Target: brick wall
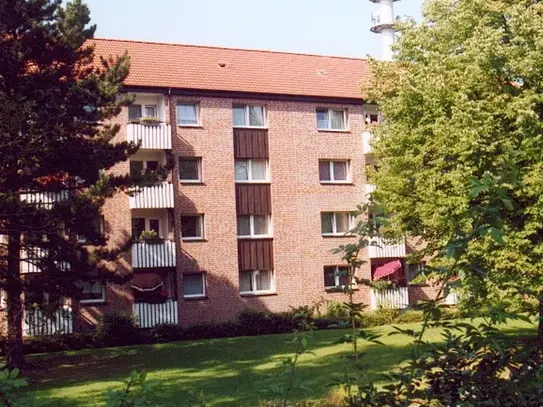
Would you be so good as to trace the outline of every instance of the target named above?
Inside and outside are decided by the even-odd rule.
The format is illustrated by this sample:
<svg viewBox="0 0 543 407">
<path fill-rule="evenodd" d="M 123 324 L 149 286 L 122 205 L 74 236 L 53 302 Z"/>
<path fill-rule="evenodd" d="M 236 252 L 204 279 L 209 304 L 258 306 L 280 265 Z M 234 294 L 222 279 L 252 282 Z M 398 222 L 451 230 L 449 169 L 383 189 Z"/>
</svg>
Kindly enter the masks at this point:
<svg viewBox="0 0 543 407">
<path fill-rule="evenodd" d="M 330 253 L 333 248 L 353 240 L 345 237 L 325 238 L 321 236 L 320 211 L 352 211 L 362 202 L 364 194 L 364 158 L 362 152 L 362 135 L 363 121 L 362 106 L 326 105 L 302 102 L 284 102 L 280 101 L 173 97 L 172 106 L 180 102 L 200 102 L 201 127 L 176 127 L 175 109 L 172 107 L 173 151 L 176 156 L 189 156 L 202 157 L 203 184 L 180 184 L 176 194 L 176 223 L 181 213 L 205 213 L 205 241 L 181 242 L 177 272 L 207 271 L 207 299 L 179 301 L 181 324 L 222 321 L 233 318 L 246 306 L 278 312 L 323 299 L 340 300 L 343 295 L 326 293 L 324 287 L 323 266 L 341 264 L 340 256 Z M 269 134 L 273 235 L 275 259 L 276 295 L 246 297 L 239 296 L 237 250 L 233 136 L 232 120 L 232 103 L 266 105 Z M 323 185 L 319 182 L 318 159 L 351 159 L 352 185 Z M 317 107 L 348 108 L 348 131 L 338 132 L 317 131 L 315 111 Z M 369 302 L 369 291 L 364 289 L 357 293 L 358 299 Z M 364 277 L 369 277 L 369 264 L 362 268 Z M 178 182 L 177 168 L 174 174 L 174 183 Z M 178 291 L 182 293 L 182 278 Z"/>
</svg>

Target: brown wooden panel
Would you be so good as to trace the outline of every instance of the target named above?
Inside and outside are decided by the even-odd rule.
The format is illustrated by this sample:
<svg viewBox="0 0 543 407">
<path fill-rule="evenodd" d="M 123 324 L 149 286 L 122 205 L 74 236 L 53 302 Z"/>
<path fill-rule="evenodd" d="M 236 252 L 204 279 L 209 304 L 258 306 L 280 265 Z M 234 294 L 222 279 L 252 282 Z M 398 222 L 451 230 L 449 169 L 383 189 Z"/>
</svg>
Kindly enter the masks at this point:
<svg viewBox="0 0 543 407">
<path fill-rule="evenodd" d="M 263 159 L 269 158 L 268 130 L 264 129 L 246 129 L 234 128 L 234 154 L 236 159 L 250 158 Z"/>
<path fill-rule="evenodd" d="M 236 184 L 236 199 L 237 215 L 267 215 L 271 214 L 271 189 L 269 184 Z"/>
<path fill-rule="evenodd" d="M 273 253 L 273 239 L 248 239 L 246 240 L 238 240 L 238 262 L 240 271 L 253 270 L 271 270 L 274 268 Z"/>
</svg>

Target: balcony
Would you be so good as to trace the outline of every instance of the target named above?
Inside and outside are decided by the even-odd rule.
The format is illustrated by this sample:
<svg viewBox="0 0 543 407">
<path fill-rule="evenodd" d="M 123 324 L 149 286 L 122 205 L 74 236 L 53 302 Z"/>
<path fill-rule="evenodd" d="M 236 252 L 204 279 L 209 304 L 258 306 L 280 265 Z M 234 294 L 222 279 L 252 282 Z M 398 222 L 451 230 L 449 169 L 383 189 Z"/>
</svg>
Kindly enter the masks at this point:
<svg viewBox="0 0 543 407">
<path fill-rule="evenodd" d="M 160 324 L 179 324 L 177 301 L 175 300 L 168 300 L 167 302 L 154 304 L 142 302 L 134 303 L 133 306 L 133 313 L 139 327 L 142 328 L 151 328 Z"/>
<path fill-rule="evenodd" d="M 133 244 L 132 249 L 132 268 L 145 268 L 168 267 L 176 267 L 175 243 L 171 241 L 162 241 L 156 243 L 138 242 Z"/>
<path fill-rule="evenodd" d="M 364 131 L 362 135 L 363 149 L 363 153 L 366 154 L 371 154 L 372 152 L 372 148 L 371 143 L 373 136 L 372 132 Z"/>
<path fill-rule="evenodd" d="M 146 187 L 142 187 L 129 198 L 130 209 L 147 209 L 170 208 L 174 208 L 174 198 L 173 185 L 168 183 L 163 183 L 157 185 Z"/>
<path fill-rule="evenodd" d="M 396 288 L 393 288 L 382 290 L 371 289 L 370 294 L 370 310 L 385 309 L 403 309 L 409 307 L 409 296 L 408 287 L 400 287 Z"/>
<path fill-rule="evenodd" d="M 171 126 L 168 124 L 162 123 L 155 125 L 149 125 L 134 123 L 129 123 L 127 126 L 127 140 L 136 143 L 141 142 L 141 149 L 150 149 L 167 150 L 172 149 L 172 145 Z"/>
<path fill-rule="evenodd" d="M 373 238 L 372 244 L 368 248 L 368 252 L 369 258 L 397 258 L 406 256 L 406 245 L 404 239 L 399 242 L 391 242 L 379 237 Z"/>
<path fill-rule="evenodd" d="M 69 200 L 69 191 L 65 190 L 66 191 L 52 192 L 28 192 L 20 194 L 20 200 L 24 202 L 48 209 L 51 209 L 55 203 L 64 202 Z"/>
</svg>

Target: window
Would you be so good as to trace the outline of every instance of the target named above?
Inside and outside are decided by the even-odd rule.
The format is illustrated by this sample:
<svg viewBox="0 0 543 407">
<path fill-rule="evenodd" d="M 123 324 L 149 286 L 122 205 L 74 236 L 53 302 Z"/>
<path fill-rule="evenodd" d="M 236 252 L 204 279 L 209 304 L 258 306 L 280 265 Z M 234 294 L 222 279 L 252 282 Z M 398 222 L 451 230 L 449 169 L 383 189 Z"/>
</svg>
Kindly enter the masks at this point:
<svg viewBox="0 0 543 407">
<path fill-rule="evenodd" d="M 248 215 L 244 216 L 237 216 L 237 233 L 238 237 L 262 237 L 270 235 L 270 221 L 268 215 Z"/>
<path fill-rule="evenodd" d="M 137 177 L 142 175 L 146 171 L 157 171 L 159 167 L 159 162 L 154 160 L 144 161 L 131 160 L 129 166 L 130 164 L 130 175 L 133 177 Z"/>
<path fill-rule="evenodd" d="M 186 158 L 182 157 L 184 158 L 179 158 L 179 174 L 181 182 L 201 182 L 201 158 Z"/>
<path fill-rule="evenodd" d="M 349 161 L 338 161 L 320 160 L 319 163 L 319 178 L 322 183 L 329 183 L 348 182 L 350 177 L 349 176 Z"/>
<path fill-rule="evenodd" d="M 423 262 L 421 263 L 409 264 L 407 265 L 408 275 L 408 282 L 410 282 L 414 281 L 414 283 L 423 279 L 420 275 L 424 270 L 425 268 L 425 263 Z"/>
<path fill-rule="evenodd" d="M 348 233 L 352 227 L 353 217 L 349 212 L 322 212 L 321 215 L 321 231 L 324 236 L 336 235 L 340 236 Z"/>
<path fill-rule="evenodd" d="M 98 234 L 98 236 L 103 238 L 104 236 L 104 224 L 105 220 L 103 215 L 99 215 L 94 221 L 92 227 L 93 225 L 94 232 Z M 77 236 L 78 243 L 83 244 L 89 243 L 89 238 L 83 235 L 79 234 Z"/>
<path fill-rule="evenodd" d="M 317 121 L 317 129 L 322 130 L 346 130 L 346 110 L 322 109 L 317 109 L 316 113 Z"/>
<path fill-rule="evenodd" d="M 177 105 L 178 125 L 183 126 L 191 126 L 199 124 L 199 104 L 195 103 L 183 103 Z"/>
<path fill-rule="evenodd" d="M 145 108 L 145 117 L 157 117 L 157 110 L 155 105 L 146 105 Z"/>
<path fill-rule="evenodd" d="M 259 182 L 268 181 L 268 167 L 267 160 L 263 159 L 240 159 L 235 161 L 235 180 L 239 182 Z"/>
<path fill-rule="evenodd" d="M 349 271 L 347 266 L 324 266 L 324 284 L 327 289 L 342 287 L 348 286 L 349 282 Z"/>
<path fill-rule="evenodd" d="M 205 273 L 198 273 L 196 274 L 186 274 L 183 276 L 184 298 L 194 298 L 205 297 Z"/>
<path fill-rule="evenodd" d="M 132 238 L 135 239 L 139 239 L 139 238 L 144 230 L 145 232 L 145 218 L 132 218 Z"/>
<path fill-rule="evenodd" d="M 128 115 L 129 121 L 139 121 L 143 117 L 158 117 L 158 112 L 157 105 L 150 105 L 132 104 L 128 106 Z"/>
<path fill-rule="evenodd" d="M 132 218 L 132 238 L 139 241 L 142 232 L 147 231 L 154 231 L 160 238 L 160 219 L 152 218 Z"/>
<path fill-rule="evenodd" d="M 236 106 L 233 106 L 233 127 L 265 127 L 265 110 L 263 106 L 253 106 L 240 105 Z"/>
<path fill-rule="evenodd" d="M 104 284 L 100 281 L 89 281 L 81 283 L 82 293 L 80 303 L 100 303 L 105 301 L 105 289 Z"/>
<path fill-rule="evenodd" d="M 254 270 L 252 271 L 242 271 L 239 273 L 240 285 L 240 294 L 247 294 L 270 293 L 275 292 L 275 287 L 274 274 L 272 270 Z"/>
<path fill-rule="evenodd" d="M 182 240 L 198 240 L 203 239 L 203 215 L 185 215 L 181 217 L 181 228 Z"/>
</svg>

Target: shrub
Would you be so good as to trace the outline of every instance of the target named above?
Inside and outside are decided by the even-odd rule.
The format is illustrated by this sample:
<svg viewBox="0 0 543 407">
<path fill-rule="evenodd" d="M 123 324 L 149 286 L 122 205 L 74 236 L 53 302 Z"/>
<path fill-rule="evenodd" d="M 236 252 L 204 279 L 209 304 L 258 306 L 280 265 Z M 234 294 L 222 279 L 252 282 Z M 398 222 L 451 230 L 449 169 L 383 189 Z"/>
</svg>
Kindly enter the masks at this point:
<svg viewBox="0 0 543 407">
<path fill-rule="evenodd" d="M 180 325 L 168 324 L 159 324 L 149 330 L 147 334 L 151 342 L 158 343 L 177 341 L 182 340 L 184 332 L 182 327 Z"/>
<path fill-rule="evenodd" d="M 125 312 L 113 312 L 104 314 L 100 319 L 96 332 L 96 338 L 105 344 L 110 346 L 134 344 L 141 343 L 141 332 L 136 326 L 135 320 L 132 314 Z"/>
<path fill-rule="evenodd" d="M 260 335 L 292 332 L 296 328 L 297 324 L 293 319 L 293 313 L 270 313 L 249 309 L 241 312 L 238 316 L 239 327 L 242 335 Z"/>
</svg>

